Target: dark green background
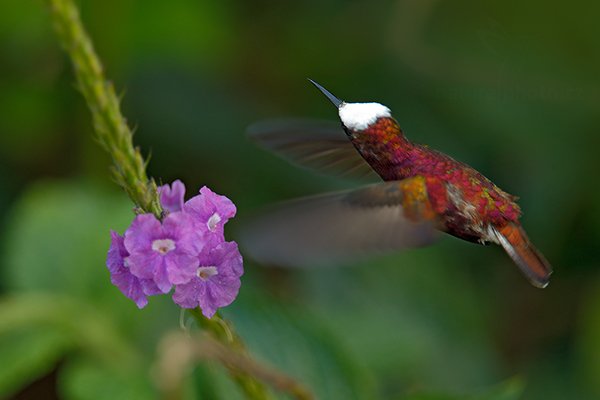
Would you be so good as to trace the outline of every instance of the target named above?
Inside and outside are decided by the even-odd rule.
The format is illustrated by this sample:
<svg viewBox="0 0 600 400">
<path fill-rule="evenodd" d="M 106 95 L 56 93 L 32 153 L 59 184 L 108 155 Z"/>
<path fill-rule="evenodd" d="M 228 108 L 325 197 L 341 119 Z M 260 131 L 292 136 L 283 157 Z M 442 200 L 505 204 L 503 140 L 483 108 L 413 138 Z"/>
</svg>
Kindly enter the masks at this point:
<svg viewBox="0 0 600 400">
<path fill-rule="evenodd" d="M 531 1 L 421 0 L 389 1 L 300 1 L 91 0 L 79 2 L 85 22 L 110 77 L 123 95 L 123 112 L 137 129 L 135 140 L 151 158 L 149 173 L 162 183 L 182 178 L 192 193 L 205 184 L 235 201 L 240 216 L 228 226 L 228 238 L 235 239 L 240 220 L 261 205 L 277 200 L 356 185 L 295 168 L 256 148 L 244 136 L 245 127 L 260 119 L 278 117 L 336 118 L 335 111 L 305 78 L 313 78 L 347 101 L 377 101 L 389 106 L 411 140 L 427 144 L 477 168 L 505 190 L 520 196 L 527 232 L 556 268 L 549 287 L 543 291 L 530 286 L 499 248 L 475 246 L 447 236 L 435 246 L 373 260 L 357 267 L 327 270 L 287 271 L 265 269 L 248 261 L 239 299 L 223 313 L 234 323 L 257 357 L 302 380 L 323 399 L 592 399 L 600 397 L 600 188 L 598 174 L 600 167 L 600 3 L 581 0 L 566 2 Z M 109 160 L 92 138 L 90 116 L 75 86 L 71 67 L 56 42 L 43 1 L 5 1 L 0 4 L 0 374 L 0 396 L 21 393 L 22 398 L 107 399 L 143 399 L 157 397 L 151 373 L 157 342 L 166 331 L 178 328 L 178 310 L 167 297 L 155 298 L 140 312 L 111 285 L 104 264 L 111 228 L 123 232 L 133 216 L 127 197 L 109 180 Z M 190 397 L 234 399 L 239 397 L 218 366 L 199 366 L 186 388 Z"/>
</svg>

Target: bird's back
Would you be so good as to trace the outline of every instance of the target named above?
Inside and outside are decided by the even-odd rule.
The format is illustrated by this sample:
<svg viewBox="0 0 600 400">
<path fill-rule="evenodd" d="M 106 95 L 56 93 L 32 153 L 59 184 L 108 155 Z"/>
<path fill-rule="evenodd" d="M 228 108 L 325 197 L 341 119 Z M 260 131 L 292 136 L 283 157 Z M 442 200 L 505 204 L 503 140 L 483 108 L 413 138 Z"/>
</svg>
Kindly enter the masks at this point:
<svg viewBox="0 0 600 400">
<path fill-rule="evenodd" d="M 371 131 L 367 130 L 363 134 L 351 136 L 351 139 L 356 148 L 376 172 L 386 181 L 400 180 L 417 176 L 427 177 L 427 187 L 430 200 L 439 213 L 448 213 L 459 211 L 469 212 L 476 223 L 503 225 L 508 222 L 516 222 L 522 213 L 515 201 L 516 197 L 506 193 L 483 175 L 471 167 L 425 145 L 415 144 L 405 138 L 396 122 L 390 119 Z"/>
</svg>

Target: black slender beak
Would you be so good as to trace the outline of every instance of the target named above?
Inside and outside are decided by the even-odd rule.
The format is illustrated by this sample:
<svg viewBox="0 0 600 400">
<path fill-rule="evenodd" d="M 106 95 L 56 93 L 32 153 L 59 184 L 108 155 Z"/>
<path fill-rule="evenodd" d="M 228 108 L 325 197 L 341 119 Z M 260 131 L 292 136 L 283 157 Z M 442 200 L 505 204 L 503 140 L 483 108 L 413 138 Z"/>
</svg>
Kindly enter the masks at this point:
<svg viewBox="0 0 600 400">
<path fill-rule="evenodd" d="M 318 89 L 333 103 L 335 107 L 339 109 L 340 107 L 344 102 L 335 96 L 322 86 L 316 82 L 309 78 L 307 79 Z"/>
</svg>

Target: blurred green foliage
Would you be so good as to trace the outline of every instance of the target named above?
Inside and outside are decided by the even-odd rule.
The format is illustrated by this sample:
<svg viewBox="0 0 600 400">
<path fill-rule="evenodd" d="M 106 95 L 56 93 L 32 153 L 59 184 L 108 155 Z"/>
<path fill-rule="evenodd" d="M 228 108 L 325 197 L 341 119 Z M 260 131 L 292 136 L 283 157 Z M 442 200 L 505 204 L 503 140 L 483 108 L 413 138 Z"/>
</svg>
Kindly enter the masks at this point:
<svg viewBox="0 0 600 400">
<path fill-rule="evenodd" d="M 525 228 L 556 269 L 548 290 L 532 289 L 501 251 L 446 238 L 436 246 L 378 259 L 349 268 L 320 271 L 283 271 L 264 268 L 248 261 L 239 300 L 225 310 L 257 357 L 308 384 L 322 399 L 592 399 L 600 397 L 600 188 L 597 184 L 600 115 L 600 4 L 579 0 L 566 3 L 456 0 L 253 2 L 233 1 L 81 0 L 82 15 L 110 76 L 123 91 L 124 113 L 138 129 L 135 139 L 151 157 L 150 174 L 164 183 L 180 177 L 192 191 L 205 184 L 235 200 L 240 214 L 227 234 L 235 240 L 236 228 L 253 209 L 272 201 L 354 185 L 297 169 L 255 148 L 244 137 L 244 127 L 260 119 L 287 116 L 335 119 L 335 112 L 304 78 L 312 77 L 348 101 L 379 101 L 389 106 L 411 140 L 426 143 L 476 167 L 509 192 L 520 195 Z M 156 345 L 166 331 L 178 328 L 178 309 L 165 298 L 155 298 L 140 312 L 111 285 L 104 264 L 111 229 L 123 232 L 132 217 L 131 204 L 109 179 L 108 160 L 92 138 L 90 118 L 80 94 L 74 90 L 72 72 L 55 39 L 42 0 L 0 3 L 0 365 L 0 397 L 82 399 L 156 398 L 151 372 Z M 207 364 L 197 368 L 187 389 L 190 397 L 234 399 L 239 395 L 218 366 Z M 52 391 L 42 391 L 48 378 L 54 382 Z"/>
</svg>

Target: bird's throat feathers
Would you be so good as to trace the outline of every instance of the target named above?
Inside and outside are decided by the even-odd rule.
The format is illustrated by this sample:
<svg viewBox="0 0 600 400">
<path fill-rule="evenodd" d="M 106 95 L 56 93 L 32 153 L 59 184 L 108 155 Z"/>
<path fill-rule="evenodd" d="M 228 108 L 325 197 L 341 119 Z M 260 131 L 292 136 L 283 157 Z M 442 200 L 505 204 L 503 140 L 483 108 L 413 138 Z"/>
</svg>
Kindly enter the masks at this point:
<svg viewBox="0 0 600 400">
<path fill-rule="evenodd" d="M 373 102 L 367 103 L 350 103 L 342 102 L 338 108 L 339 116 L 346 132 L 359 152 L 379 174 L 380 167 L 384 168 L 391 163 L 395 163 L 395 158 L 402 155 L 403 151 L 408 150 L 411 144 L 404 136 L 397 121 L 393 118 L 390 109 L 382 104 Z"/>
<path fill-rule="evenodd" d="M 391 117 L 381 117 L 364 129 L 359 131 L 355 130 L 351 130 L 355 139 L 363 141 L 375 141 L 380 143 L 389 144 L 393 146 L 392 148 L 409 145 L 410 143 L 405 137 L 396 120 Z"/>
<path fill-rule="evenodd" d="M 390 166 L 395 165 L 402 161 L 406 157 L 408 157 L 414 145 L 406 139 L 397 121 L 391 117 L 380 117 L 363 130 L 356 130 L 346 127 L 346 131 L 353 144 L 370 165 L 385 179 Z"/>
</svg>

